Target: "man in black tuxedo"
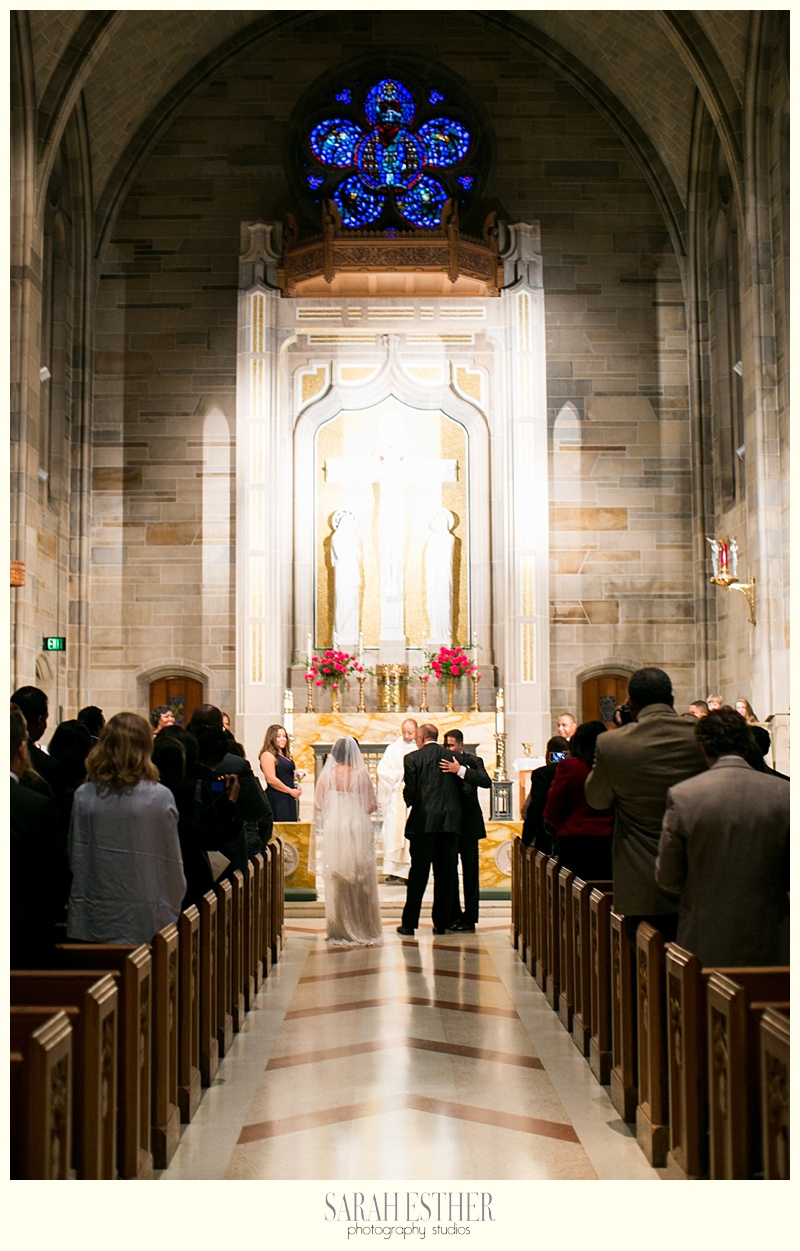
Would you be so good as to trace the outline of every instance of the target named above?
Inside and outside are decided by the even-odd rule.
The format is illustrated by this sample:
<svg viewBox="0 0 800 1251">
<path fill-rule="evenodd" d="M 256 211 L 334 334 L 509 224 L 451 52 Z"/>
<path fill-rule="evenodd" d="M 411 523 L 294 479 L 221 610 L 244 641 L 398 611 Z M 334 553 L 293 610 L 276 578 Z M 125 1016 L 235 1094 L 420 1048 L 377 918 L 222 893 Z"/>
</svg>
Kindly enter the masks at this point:
<svg viewBox="0 0 800 1251">
<path fill-rule="evenodd" d="M 406 836 L 409 840 L 411 861 L 408 879 L 406 900 L 398 933 L 411 936 L 417 928 L 422 901 L 432 866 L 434 878 L 434 896 L 432 910 L 434 934 L 445 934 L 449 922 L 455 872 L 455 844 L 462 827 L 460 784 L 454 773 L 443 776 L 439 766 L 442 760 L 453 761 L 453 755 L 437 743 L 438 731 L 434 725 L 424 724 L 418 728 L 419 750 L 406 756 L 404 763 L 404 801 L 410 812 L 406 826 Z"/>
<path fill-rule="evenodd" d="M 479 865 L 478 842 L 486 836 L 484 819 L 477 793 L 477 787 L 490 788 L 491 782 L 481 757 L 464 751 L 463 733 L 455 728 L 444 735 L 444 745 L 456 759 L 450 761 L 443 758 L 439 767 L 443 773 L 454 775 L 460 779 L 462 814 L 462 828 L 457 840 L 457 854 L 461 860 L 464 901 L 464 909 L 460 907 L 457 862 L 451 910 L 448 928 L 457 931 L 474 933 L 479 916 Z"/>
</svg>

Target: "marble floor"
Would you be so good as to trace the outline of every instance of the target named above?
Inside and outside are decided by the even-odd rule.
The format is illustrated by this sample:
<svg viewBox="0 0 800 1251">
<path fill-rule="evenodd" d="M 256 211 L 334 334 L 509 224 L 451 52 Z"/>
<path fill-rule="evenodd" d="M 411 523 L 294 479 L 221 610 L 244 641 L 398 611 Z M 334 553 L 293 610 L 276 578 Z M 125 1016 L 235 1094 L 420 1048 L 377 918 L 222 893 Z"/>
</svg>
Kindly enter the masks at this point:
<svg viewBox="0 0 800 1251">
<path fill-rule="evenodd" d="M 434 936 L 428 919 L 411 939 L 396 934 L 397 909 L 384 907 L 384 944 L 377 948 L 333 949 L 326 947 L 323 917 L 311 914 L 287 915 L 285 951 L 264 985 L 191 1124 L 186 1126 L 170 1167 L 157 1176 L 164 1180 L 246 1180 L 387 1179 L 402 1181 L 429 1175 L 442 1179 L 553 1180 L 658 1180 L 636 1143 L 511 946 L 509 904 L 494 904 L 484 912 L 477 933 Z"/>
</svg>

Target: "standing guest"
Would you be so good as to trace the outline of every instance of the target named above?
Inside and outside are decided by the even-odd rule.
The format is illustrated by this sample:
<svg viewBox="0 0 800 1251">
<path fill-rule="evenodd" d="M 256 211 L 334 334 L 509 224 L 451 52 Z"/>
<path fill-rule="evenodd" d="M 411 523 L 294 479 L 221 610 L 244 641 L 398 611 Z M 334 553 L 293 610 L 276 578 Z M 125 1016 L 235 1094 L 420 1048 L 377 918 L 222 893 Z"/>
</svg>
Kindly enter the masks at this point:
<svg viewBox="0 0 800 1251">
<path fill-rule="evenodd" d="M 20 710 L 10 712 L 10 766 L 9 931 L 11 968 L 51 968 L 56 960 L 57 925 L 63 924 L 70 885 L 70 873 L 65 839 L 61 832 L 54 800 L 20 783 L 28 767 L 27 727 Z"/>
<path fill-rule="evenodd" d="M 55 799 L 59 812 L 63 816 L 67 809 L 66 782 L 61 764 L 38 746 L 47 728 L 49 712 L 49 702 L 46 693 L 39 688 L 28 686 L 17 689 L 11 697 L 11 702 L 19 708 L 26 722 L 28 737 L 28 757 L 31 770 L 47 785 L 41 786 L 31 779 L 34 786 Z"/>
<path fill-rule="evenodd" d="M 174 710 L 168 705 L 160 705 L 152 709 L 150 715 L 151 724 L 153 727 L 153 736 L 155 737 L 162 728 L 175 724 Z"/>
<path fill-rule="evenodd" d="M 418 750 L 406 756 L 404 763 L 404 802 L 410 810 L 405 836 L 409 839 L 411 860 L 405 904 L 397 933 L 412 937 L 418 925 L 422 901 L 432 867 L 434 879 L 432 914 L 434 934 L 445 934 L 449 923 L 455 875 L 455 853 L 456 839 L 462 828 L 461 798 L 456 777 L 449 773 L 443 776 L 439 766 L 442 759 L 453 760 L 452 754 L 438 744 L 438 730 L 430 722 L 418 727 Z"/>
<path fill-rule="evenodd" d="M 695 700 L 689 705 L 688 713 L 698 719 L 701 719 L 709 714 L 709 706 L 707 702 L 703 700 Z"/>
<path fill-rule="evenodd" d="M 464 906 L 460 907 L 457 861 L 452 904 L 448 928 L 453 931 L 474 933 L 479 918 L 479 856 L 478 841 L 486 837 L 485 824 L 477 792 L 477 787 L 490 788 L 491 782 L 480 756 L 464 751 L 463 733 L 458 728 L 445 733 L 443 746 L 453 754 L 454 760 L 441 759 L 440 768 L 443 773 L 455 774 L 460 780 L 462 815 L 462 827 L 457 839 L 457 855 L 461 860 Z"/>
<path fill-rule="evenodd" d="M 561 866 L 571 870 L 585 881 L 612 879 L 611 840 L 613 824 L 613 809 L 597 810 L 586 801 L 584 785 L 594 763 L 596 744 L 599 736 L 608 732 L 602 721 L 589 721 L 578 726 L 570 742 L 570 755 L 557 765 L 554 779 L 548 793 L 543 815 L 545 823 L 554 830 L 553 851 Z"/>
<path fill-rule="evenodd" d="M 771 750 L 771 737 L 769 731 L 761 725 L 751 725 L 750 728 L 751 747 L 746 757 L 747 763 L 758 772 L 766 773 L 786 780 L 790 780 L 788 776 L 769 766 L 765 761 Z"/>
<path fill-rule="evenodd" d="M 724 708 L 711 713 L 696 726 L 696 737 L 709 767 L 707 771 L 669 789 L 656 866 L 656 877 L 662 888 L 680 895 L 677 943 L 697 955 L 703 966 L 761 966 L 789 963 L 789 782 L 754 770 L 745 762 L 750 743 L 749 729 L 735 711 Z"/>
<path fill-rule="evenodd" d="M 74 795 L 78 787 L 86 781 L 86 760 L 93 747 L 92 739 L 88 728 L 77 720 L 69 720 L 59 723 L 50 741 L 49 752 L 50 757 L 61 765 L 65 781 L 63 816 L 65 830 L 69 825 Z"/>
<path fill-rule="evenodd" d="M 562 712 L 559 717 L 557 722 L 556 733 L 569 741 L 574 734 L 577 727 L 577 721 L 573 714 L 566 712 Z"/>
<path fill-rule="evenodd" d="M 377 810 L 375 791 L 358 745 L 352 736 L 345 736 L 335 742 L 322 770 L 315 789 L 315 806 L 321 816 L 325 889 L 325 908 L 327 940 L 333 946 L 377 946 L 382 944 L 382 935 L 374 836 L 370 814 Z"/>
<path fill-rule="evenodd" d="M 78 711 L 77 720 L 87 728 L 91 737 L 93 746 L 97 741 L 100 733 L 105 723 L 104 715 L 101 709 L 96 706 L 87 706 Z"/>
<path fill-rule="evenodd" d="M 227 777 L 232 774 L 238 777 L 240 788 L 237 804 L 237 815 L 244 829 L 252 829 L 256 832 L 259 846 L 254 850 L 263 852 L 273 833 L 273 814 L 265 793 L 246 758 L 229 749 L 225 731 L 223 727 L 221 710 L 214 705 L 202 704 L 193 710 L 188 729 L 197 736 L 201 749 L 201 762 L 216 774 Z M 238 861 L 238 856 L 232 854 L 231 859 L 246 874 L 247 862 L 242 866 Z M 246 851 L 248 846 L 242 833 L 242 841 Z"/>
<path fill-rule="evenodd" d="M 748 724 L 753 725 L 758 724 L 758 720 L 748 700 L 740 696 L 736 701 L 735 706 L 735 710 L 739 715 L 745 719 Z"/>
<path fill-rule="evenodd" d="M 524 845 L 532 846 L 550 855 L 552 845 L 550 832 L 544 828 L 544 810 L 549 790 L 555 776 L 557 764 L 568 757 L 569 743 L 563 736 L 557 735 L 548 740 L 546 747 L 545 765 L 533 771 L 531 776 L 529 793 L 523 806 L 523 817 L 522 840 Z"/>
<path fill-rule="evenodd" d="M 585 783 L 585 795 L 591 806 L 603 810 L 613 805 L 612 870 L 614 908 L 625 916 L 628 935 L 632 942 L 639 922 L 645 919 L 669 941 L 674 939 L 677 926 L 676 901 L 656 884 L 655 864 L 668 788 L 705 770 L 705 760 L 694 735 L 698 721 L 675 713 L 671 678 L 661 669 L 648 666 L 632 674 L 628 686 L 628 704 L 634 722 L 597 738 L 594 765 Z"/>
<path fill-rule="evenodd" d="M 223 728 L 227 731 L 232 733 L 231 727 L 231 723 L 230 718 L 228 713 L 223 711 L 222 714 L 222 718 Z"/>
<path fill-rule="evenodd" d="M 122 712 L 109 719 L 87 760 L 88 781 L 75 793 L 69 837 L 69 854 L 73 877 L 68 907 L 67 932 L 69 939 L 99 943 L 137 944 L 150 942 L 154 934 L 166 924 L 177 921 L 186 887 L 177 827 L 178 816 L 172 793 L 158 782 L 158 771 L 152 761 L 152 735 L 146 721 L 135 713 Z"/>
<path fill-rule="evenodd" d="M 261 768 L 267 782 L 267 797 L 276 822 L 298 822 L 298 801 L 303 793 L 295 778 L 295 765 L 289 753 L 289 736 L 284 726 L 274 723 L 268 727 L 259 756 Z"/>
<path fill-rule="evenodd" d="M 404 780 L 404 761 L 409 752 L 417 750 L 416 737 L 419 724 L 412 718 L 408 718 L 401 723 L 401 736 L 387 747 L 377 766 L 378 790 L 378 799 L 383 817 L 382 834 L 383 870 L 387 884 L 406 884 L 410 865 L 410 856 L 405 835 L 405 828 L 408 814 L 402 796 Z"/>
<path fill-rule="evenodd" d="M 706 700 L 709 711 L 716 711 L 723 707 L 723 698 L 721 694 L 709 694 Z"/>
</svg>

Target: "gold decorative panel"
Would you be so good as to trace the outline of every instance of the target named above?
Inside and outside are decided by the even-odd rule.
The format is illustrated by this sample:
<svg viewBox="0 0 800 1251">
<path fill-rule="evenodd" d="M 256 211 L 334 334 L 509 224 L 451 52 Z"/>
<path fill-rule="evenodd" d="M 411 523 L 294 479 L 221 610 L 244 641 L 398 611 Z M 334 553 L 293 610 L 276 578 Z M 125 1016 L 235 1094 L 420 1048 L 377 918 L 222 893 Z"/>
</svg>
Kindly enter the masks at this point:
<svg viewBox="0 0 800 1251">
<path fill-rule="evenodd" d="M 535 662 L 535 625 L 531 622 L 522 622 L 521 627 L 521 670 L 523 683 L 536 681 Z"/>
<path fill-rule="evenodd" d="M 457 385 L 463 394 L 479 402 L 480 402 L 482 393 L 482 378 L 480 373 L 468 371 L 466 368 L 459 367 L 456 372 L 456 379 Z"/>
<path fill-rule="evenodd" d="M 256 353 L 263 353 L 265 349 L 265 297 L 261 294 L 254 294 L 251 298 L 251 352 Z"/>
<path fill-rule="evenodd" d="M 399 462 L 400 483 L 398 524 L 403 528 L 404 631 L 408 646 L 418 647 L 429 631 L 425 601 L 424 553 L 432 512 L 442 507 L 451 511 L 454 521 L 454 641 L 469 644 L 468 587 L 469 549 L 468 484 L 468 437 L 465 428 L 439 411 L 420 412 L 390 398 L 370 410 L 342 413 L 319 429 L 316 446 L 316 645 L 322 647 L 332 644 L 334 582 L 330 548 L 334 516 L 340 508 L 350 510 L 357 519 L 362 575 L 360 627 L 366 647 L 377 647 L 380 642 L 380 591 L 381 559 L 379 533 L 381 494 L 377 471 L 381 455 L 388 453 Z M 454 481 L 445 480 L 455 464 Z"/>
<path fill-rule="evenodd" d="M 377 367 L 373 366 L 365 366 L 361 367 L 353 366 L 344 366 L 340 368 L 339 374 L 340 380 L 344 383 L 348 383 L 352 384 L 362 382 L 375 375 L 378 371 Z"/>
<path fill-rule="evenodd" d="M 325 388 L 326 374 L 326 367 L 320 366 L 313 372 L 303 372 L 301 379 L 301 393 L 303 405 L 320 393 Z"/>
</svg>

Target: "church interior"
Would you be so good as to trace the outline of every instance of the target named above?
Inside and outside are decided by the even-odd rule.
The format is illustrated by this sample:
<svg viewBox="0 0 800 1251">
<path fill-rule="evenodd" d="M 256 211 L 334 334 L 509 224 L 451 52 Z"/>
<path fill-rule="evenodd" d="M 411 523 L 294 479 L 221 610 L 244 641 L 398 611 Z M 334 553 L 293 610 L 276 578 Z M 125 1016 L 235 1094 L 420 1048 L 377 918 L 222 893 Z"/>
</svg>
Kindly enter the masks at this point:
<svg viewBox="0 0 800 1251">
<path fill-rule="evenodd" d="M 518 1182 L 788 1176 L 788 1157 L 686 1155 L 673 1104 L 657 1113 L 641 1067 L 619 1078 L 620 1053 L 591 1030 L 577 1043 L 573 1000 L 559 1013 L 558 879 L 523 856 L 521 804 L 562 712 L 611 725 L 634 671 L 654 665 L 671 675 L 677 712 L 717 691 L 726 705 L 745 698 L 771 737 L 769 764 L 789 775 L 789 15 L 787 10 L 341 10 L 15 10 L 11 12 L 10 691 L 33 685 L 48 695 L 51 732 L 91 704 L 111 714 L 169 705 L 181 724 L 204 703 L 225 711 L 255 773 L 268 725 L 285 725 L 301 780 L 298 821 L 286 824 L 228 907 L 259 973 L 218 1024 L 220 1066 L 202 1065 L 170 1132 L 106 1175 L 168 1180 L 493 1179 Z M 427 895 L 417 938 L 398 937 L 403 886 L 381 881 L 382 948 L 328 949 L 313 785 L 336 738 L 353 735 L 373 772 L 407 716 L 462 735 L 490 773 L 480 854 L 481 918 L 476 932 L 433 935 Z M 773 1132 L 788 1142 L 787 1105 L 773 1092 Z M 788 1057 L 788 1002 L 773 1054 Z M 460 656 L 455 678 L 440 669 L 443 648 Z"/>
</svg>

